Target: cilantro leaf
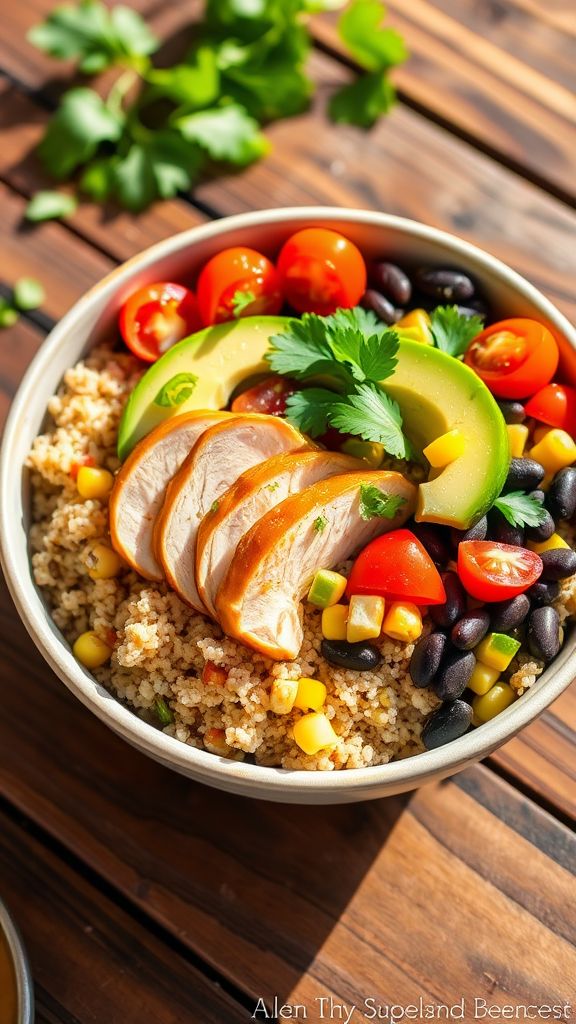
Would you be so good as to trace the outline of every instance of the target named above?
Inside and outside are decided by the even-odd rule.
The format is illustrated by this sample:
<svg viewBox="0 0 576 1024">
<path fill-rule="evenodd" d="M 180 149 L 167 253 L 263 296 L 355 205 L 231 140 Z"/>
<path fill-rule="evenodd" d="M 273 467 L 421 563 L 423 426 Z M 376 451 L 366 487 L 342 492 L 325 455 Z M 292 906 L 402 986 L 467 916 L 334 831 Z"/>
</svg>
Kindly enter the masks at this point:
<svg viewBox="0 0 576 1024">
<path fill-rule="evenodd" d="M 303 432 L 312 437 L 316 437 L 325 433 L 329 425 L 329 417 L 337 397 L 333 392 L 320 388 L 308 388 L 302 391 L 297 392 L 289 396 L 286 403 L 286 419 Z"/>
<path fill-rule="evenodd" d="M 109 190 L 126 209 L 138 212 L 146 207 L 158 197 L 169 198 L 190 188 L 200 168 L 201 160 L 198 150 L 173 132 L 168 130 L 151 134 L 143 143 L 133 143 L 125 156 L 112 158 L 108 165 L 109 181 Z M 90 175 L 82 178 L 82 187 L 90 192 Z M 102 174 L 106 174 L 106 169 L 101 169 Z"/>
<path fill-rule="evenodd" d="M 293 376 L 299 379 L 307 376 L 310 366 L 322 359 L 333 360 L 333 353 L 327 337 L 326 322 L 314 314 L 304 314 L 301 320 L 291 320 L 282 333 L 272 336 L 270 340 L 270 348 L 265 357 L 273 371 L 279 374 Z"/>
<path fill-rule="evenodd" d="M 430 328 L 434 343 L 437 348 L 455 357 L 461 356 L 465 351 L 468 345 L 472 340 L 483 328 L 483 319 L 479 316 L 466 316 L 459 313 L 456 305 L 450 306 L 438 306 L 431 314 L 431 321 Z"/>
<path fill-rule="evenodd" d="M 514 491 L 501 496 L 494 501 L 494 505 L 512 526 L 527 527 L 535 527 L 540 525 L 546 520 L 546 511 L 542 505 L 528 494 L 520 491 Z"/>
<path fill-rule="evenodd" d="M 351 308 L 339 308 L 325 319 L 330 333 L 351 328 L 362 333 L 365 338 L 375 335 L 379 337 L 387 333 L 389 329 L 387 325 L 377 317 L 373 311 L 359 306 Z"/>
<path fill-rule="evenodd" d="M 367 520 L 377 517 L 393 519 L 397 513 L 399 508 L 406 502 L 405 498 L 399 495 L 384 494 L 377 486 L 369 483 L 362 483 L 360 486 L 360 514 L 362 519 Z"/>
<path fill-rule="evenodd" d="M 260 131 L 258 123 L 239 104 L 230 104 L 226 106 L 199 111 L 177 119 L 174 123 L 176 127 L 187 141 L 195 143 L 205 149 L 214 160 L 223 160 L 239 165 L 245 165 L 257 159 L 268 151 L 269 145 L 265 137 Z"/>
<path fill-rule="evenodd" d="M 256 296 L 254 292 L 249 290 L 238 289 L 234 294 L 231 301 L 233 315 L 237 318 L 241 316 L 256 300 Z"/>
<path fill-rule="evenodd" d="M 344 86 L 335 93 L 330 100 L 329 111 L 331 119 L 335 122 L 355 125 L 365 129 L 371 128 L 381 116 L 387 114 L 396 101 L 396 93 L 394 87 L 382 70 L 362 76 L 350 84 Z"/>
<path fill-rule="evenodd" d="M 396 402 L 387 395 L 376 383 L 365 383 L 357 386 L 356 392 L 333 404 L 330 410 L 329 420 L 330 424 L 343 432 L 356 435 L 367 441 L 376 441 L 382 444 L 387 452 L 398 459 L 409 458 L 411 451 L 410 445 L 402 430 L 402 420 L 400 410 Z"/>
<path fill-rule="evenodd" d="M 41 190 L 34 194 L 26 207 L 25 218 L 31 222 L 39 222 L 71 216 L 77 208 L 77 202 L 74 197 L 66 193 L 47 190 Z"/>
<path fill-rule="evenodd" d="M 368 71 L 385 70 L 406 61 L 408 54 L 403 38 L 394 29 L 381 27 L 385 13 L 385 8 L 381 0 L 352 0 L 339 19 L 338 30 L 341 38 L 348 48 L 353 58 Z"/>
<path fill-rule="evenodd" d="M 316 532 L 320 534 L 324 532 L 324 531 L 328 525 L 328 520 L 326 516 L 322 514 L 315 519 L 313 523 L 313 527 Z"/>
<path fill-rule="evenodd" d="M 147 73 L 147 80 L 153 88 L 152 95 L 157 94 L 167 98 L 178 104 L 183 104 L 190 110 L 199 109 L 212 104 L 218 99 L 220 86 L 220 77 L 215 50 L 207 45 L 199 45 L 188 57 L 186 63 L 177 65 L 170 68 L 154 69 Z"/>
<path fill-rule="evenodd" d="M 366 336 L 358 330 L 349 328 L 337 332 L 332 330 L 329 335 L 330 346 L 336 359 L 352 364 L 354 375 L 360 380 L 370 379 L 375 380 L 382 380 L 391 375 L 397 363 L 398 337 L 395 331 L 387 331 L 380 335 Z"/>
<path fill-rule="evenodd" d="M 45 291 L 43 285 L 37 280 L 31 277 L 23 277 L 16 280 L 13 290 L 13 299 L 15 307 L 21 311 L 35 310 L 41 306 L 45 299 Z"/>
<path fill-rule="evenodd" d="M 45 135 L 38 148 L 38 153 L 47 169 L 56 179 L 64 179 L 93 156 L 102 142 L 116 142 L 121 136 L 123 125 L 122 119 L 112 113 L 98 94 L 90 88 L 76 88 L 65 93 L 58 109 L 50 121 Z"/>
<path fill-rule="evenodd" d="M 120 5 L 109 9 L 97 0 L 83 0 L 76 6 L 66 4 L 56 8 L 43 23 L 33 27 L 28 34 L 29 41 L 52 56 L 63 60 L 76 59 L 80 70 L 89 74 L 95 74 L 116 63 L 130 63 L 136 58 L 146 57 L 157 49 L 159 43 L 139 14 L 130 8 Z"/>
</svg>

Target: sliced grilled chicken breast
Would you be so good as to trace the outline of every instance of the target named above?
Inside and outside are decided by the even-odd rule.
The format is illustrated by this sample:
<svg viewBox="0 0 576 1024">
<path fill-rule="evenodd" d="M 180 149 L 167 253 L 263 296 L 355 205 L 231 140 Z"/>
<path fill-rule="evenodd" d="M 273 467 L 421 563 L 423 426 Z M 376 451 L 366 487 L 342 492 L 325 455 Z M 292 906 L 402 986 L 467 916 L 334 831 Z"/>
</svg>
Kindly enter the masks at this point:
<svg viewBox="0 0 576 1024">
<path fill-rule="evenodd" d="M 206 611 L 197 589 L 195 579 L 196 539 L 201 520 L 214 504 L 245 470 L 277 454 L 311 446 L 303 436 L 287 422 L 276 417 L 259 414 L 240 414 L 206 431 L 196 444 L 180 470 L 169 484 L 162 510 L 157 519 L 154 532 L 155 553 L 162 565 L 168 583 L 182 599 L 199 611 Z"/>
<path fill-rule="evenodd" d="M 109 503 L 110 529 L 112 543 L 121 556 L 141 575 L 150 580 L 159 581 L 163 579 L 163 572 L 154 554 L 153 545 L 153 528 L 156 517 L 162 506 L 167 484 L 180 467 L 198 439 L 207 428 L 233 417 L 231 413 L 208 410 L 193 412 L 171 418 L 156 428 L 140 441 L 123 464 L 116 478 Z"/>
<path fill-rule="evenodd" d="M 351 556 L 377 535 L 401 525 L 415 509 L 416 487 L 398 473 L 383 471 L 366 471 L 337 476 L 312 485 L 300 493 L 288 497 L 256 523 L 241 540 L 216 598 L 216 609 L 219 622 L 227 634 L 273 659 L 293 659 L 298 655 L 303 637 L 299 602 L 306 594 L 316 570 L 331 567 Z M 362 518 L 360 511 L 360 486 L 365 483 L 374 484 L 384 495 L 397 495 L 404 499 L 394 518 Z"/>
<path fill-rule="evenodd" d="M 218 502 L 217 507 L 207 512 L 199 527 L 196 551 L 196 582 L 199 594 L 209 612 L 216 617 L 215 603 L 216 595 L 242 537 L 264 515 L 291 494 L 298 493 L 315 482 L 340 474 L 362 469 L 363 465 L 359 460 L 342 453 L 318 450 L 285 453 L 273 457 L 243 473 Z"/>
</svg>

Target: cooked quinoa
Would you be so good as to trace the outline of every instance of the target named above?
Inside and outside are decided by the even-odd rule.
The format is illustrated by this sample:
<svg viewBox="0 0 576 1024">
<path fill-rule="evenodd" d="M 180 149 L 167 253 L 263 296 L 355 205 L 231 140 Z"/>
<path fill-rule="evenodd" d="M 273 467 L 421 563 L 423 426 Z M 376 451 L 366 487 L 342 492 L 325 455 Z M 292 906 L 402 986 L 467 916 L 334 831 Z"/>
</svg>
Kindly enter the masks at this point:
<svg viewBox="0 0 576 1024">
<path fill-rule="evenodd" d="M 36 439 L 28 460 L 32 484 L 31 558 L 36 582 L 45 591 L 54 621 L 71 644 L 84 631 L 92 629 L 114 649 L 109 663 L 93 672 L 96 679 L 139 716 L 160 728 L 157 700 L 163 697 L 174 719 L 163 731 L 183 742 L 229 758 L 252 758 L 257 764 L 307 770 L 347 769 L 381 764 L 421 752 L 421 727 L 440 702 L 431 690 L 414 688 L 408 670 L 413 647 L 385 639 L 377 642 L 384 660 L 377 671 L 359 673 L 333 667 L 320 656 L 320 611 L 304 606 L 304 643 L 296 662 L 273 662 L 224 636 L 216 624 L 192 610 L 163 584 L 150 584 L 128 568 L 112 579 L 92 580 L 86 569 L 92 547 L 99 541 L 109 541 L 107 503 L 79 497 L 75 479 L 79 465 L 92 464 L 117 470 L 116 439 L 123 406 L 141 374 L 141 364 L 131 357 L 100 348 L 67 372 L 58 393 L 48 404 L 50 422 L 47 432 Z M 293 715 L 277 715 L 269 710 L 269 690 L 273 678 L 295 679 L 303 676 L 320 678 L 328 689 L 325 711 L 340 739 L 335 747 L 312 756 L 305 755 L 291 738 Z M 521 651 L 508 669 L 509 682 L 521 695 L 543 671 L 543 663 Z M 576 580 L 575 576 L 564 584 L 556 605 L 562 622 L 576 613 Z M 564 537 L 574 544 L 574 530 L 565 524 Z"/>
</svg>

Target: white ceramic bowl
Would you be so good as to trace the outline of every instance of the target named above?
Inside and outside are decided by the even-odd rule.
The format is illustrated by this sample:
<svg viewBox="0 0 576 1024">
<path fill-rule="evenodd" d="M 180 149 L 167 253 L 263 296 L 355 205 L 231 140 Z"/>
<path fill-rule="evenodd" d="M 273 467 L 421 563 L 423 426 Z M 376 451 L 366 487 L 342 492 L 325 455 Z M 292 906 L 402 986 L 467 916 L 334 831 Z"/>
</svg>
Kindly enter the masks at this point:
<svg viewBox="0 0 576 1024">
<path fill-rule="evenodd" d="M 16 987 L 16 1017 L 15 1024 L 34 1024 L 34 998 L 32 977 L 26 952 L 19 932 L 5 904 L 0 899 L 0 939 L 5 945 L 12 964 L 14 979 Z"/>
<path fill-rule="evenodd" d="M 339 772 L 317 773 L 276 769 L 222 759 L 169 738 L 122 706 L 79 665 L 54 623 L 31 576 L 28 549 L 28 506 L 27 479 L 22 467 L 32 441 L 43 425 L 47 403 L 64 374 L 114 322 L 122 301 L 139 286 L 155 280 L 188 279 L 215 253 L 230 245 L 244 244 L 273 255 L 288 235 L 305 226 L 322 225 L 339 230 L 354 241 L 368 257 L 388 257 L 409 266 L 422 263 L 453 265 L 471 272 L 489 298 L 495 312 L 508 316 L 533 316 L 549 324 L 565 340 L 562 344 L 564 367 L 576 362 L 576 332 L 558 310 L 533 286 L 496 259 L 454 236 L 415 222 L 375 212 L 324 208 L 292 208 L 250 213 L 224 219 L 184 232 L 160 243 L 124 264 L 91 290 L 66 315 L 47 338 L 22 381 L 5 430 L 0 479 L 1 558 L 11 593 L 25 625 L 44 657 L 66 686 L 95 714 L 132 745 L 167 766 L 191 778 L 228 791 L 259 798 L 296 803 L 333 803 L 358 801 L 395 794 L 447 776 L 486 756 L 534 719 L 571 683 L 576 642 L 573 630 L 555 662 L 523 697 L 491 722 L 441 748 L 383 766 Z"/>
</svg>

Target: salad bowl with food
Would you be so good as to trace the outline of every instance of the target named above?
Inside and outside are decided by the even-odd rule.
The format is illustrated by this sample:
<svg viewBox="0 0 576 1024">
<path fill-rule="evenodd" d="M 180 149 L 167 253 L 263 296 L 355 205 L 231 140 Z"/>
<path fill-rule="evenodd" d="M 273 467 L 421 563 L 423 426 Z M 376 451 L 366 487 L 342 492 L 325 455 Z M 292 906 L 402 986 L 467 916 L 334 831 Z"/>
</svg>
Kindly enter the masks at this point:
<svg viewBox="0 0 576 1024">
<path fill-rule="evenodd" d="M 575 331 L 532 285 L 490 255 L 438 230 L 377 212 L 307 208 L 256 212 L 222 220 L 164 241 L 125 264 L 87 294 L 54 329 L 21 384 L 5 433 L 2 464 L 2 558 L 11 591 L 30 634 L 61 679 L 93 711 L 133 745 L 189 777 L 244 795 L 303 803 L 345 802 L 393 794 L 448 775 L 485 756 L 537 716 L 571 682 L 576 606 L 576 442 Z"/>
</svg>

